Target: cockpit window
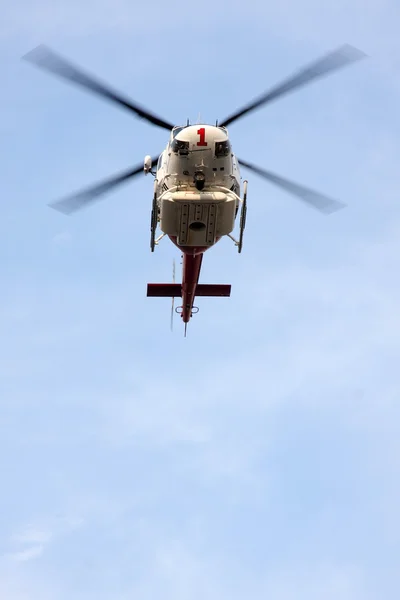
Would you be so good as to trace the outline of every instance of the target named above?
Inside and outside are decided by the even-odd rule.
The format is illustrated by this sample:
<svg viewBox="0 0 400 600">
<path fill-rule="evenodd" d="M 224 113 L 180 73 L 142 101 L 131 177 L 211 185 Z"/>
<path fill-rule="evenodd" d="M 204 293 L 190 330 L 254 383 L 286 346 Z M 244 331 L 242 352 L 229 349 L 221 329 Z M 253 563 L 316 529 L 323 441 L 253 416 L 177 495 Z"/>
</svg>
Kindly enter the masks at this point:
<svg viewBox="0 0 400 600">
<path fill-rule="evenodd" d="M 215 147 L 215 155 L 218 159 L 220 157 L 224 157 L 228 156 L 231 150 L 230 144 L 228 140 L 221 142 L 216 142 Z"/>
<path fill-rule="evenodd" d="M 172 132 L 173 137 L 175 138 L 177 134 L 181 132 L 181 131 L 186 128 L 183 126 L 177 126 L 179 127 L 175 127 Z"/>
<path fill-rule="evenodd" d="M 178 140 L 176 138 L 172 140 L 171 144 L 171 148 L 173 152 L 178 153 L 182 155 L 187 155 L 189 151 L 189 142 Z"/>
</svg>

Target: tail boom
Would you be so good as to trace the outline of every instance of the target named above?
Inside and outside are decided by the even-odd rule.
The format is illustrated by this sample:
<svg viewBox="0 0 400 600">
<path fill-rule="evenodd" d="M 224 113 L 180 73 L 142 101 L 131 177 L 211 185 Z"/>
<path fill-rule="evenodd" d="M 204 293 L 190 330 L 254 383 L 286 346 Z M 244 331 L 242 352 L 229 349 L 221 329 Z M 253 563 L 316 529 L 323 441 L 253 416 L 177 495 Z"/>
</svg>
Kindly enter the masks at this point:
<svg viewBox="0 0 400 600">
<path fill-rule="evenodd" d="M 182 292 L 182 319 L 184 323 L 188 323 L 191 317 L 197 286 L 200 274 L 203 257 L 203 254 L 193 255 L 184 254 L 183 261 Z"/>
<path fill-rule="evenodd" d="M 186 331 L 186 326 L 192 316 L 194 300 L 196 296 L 201 297 L 229 297 L 231 293 L 231 285 L 221 284 L 198 284 L 202 264 L 203 254 L 201 253 L 196 255 L 188 254 L 183 254 L 183 275 L 181 284 L 171 283 L 149 283 L 147 286 L 147 297 L 182 297 L 181 315 Z"/>
</svg>

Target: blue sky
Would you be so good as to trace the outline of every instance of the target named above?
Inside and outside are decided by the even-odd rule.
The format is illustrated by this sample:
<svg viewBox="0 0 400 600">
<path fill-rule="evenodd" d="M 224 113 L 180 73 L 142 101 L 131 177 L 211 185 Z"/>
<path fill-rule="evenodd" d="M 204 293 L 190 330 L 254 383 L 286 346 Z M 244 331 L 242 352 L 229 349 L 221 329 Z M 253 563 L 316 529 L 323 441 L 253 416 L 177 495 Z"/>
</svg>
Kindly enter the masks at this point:
<svg viewBox="0 0 400 600">
<path fill-rule="evenodd" d="M 266 5 L 260 2 L 152 2 L 150 8 L 123 0 L 87 1 L 18 0 L 3 7 L 0 26 L 1 110 L 0 333 L 0 459 L 2 482 L 0 501 L 0 597 L 9 600 L 241 599 L 247 597 L 280 600 L 371 600 L 396 597 L 399 588 L 400 546 L 400 450 L 399 309 L 400 216 L 399 125 L 400 76 L 399 5 L 393 0 L 346 1 L 284 0 Z M 249 173 L 248 221 L 242 256 L 227 239 L 204 256 L 203 283 L 232 283 L 231 299 L 203 299 L 184 340 L 178 317 L 173 335 L 169 330 L 170 301 L 145 297 L 146 283 L 169 281 L 176 249 L 165 240 L 153 255 L 148 248 L 152 182 L 144 177 L 112 194 L 95 207 L 69 218 L 49 209 L 46 203 L 161 151 L 168 138 L 165 133 L 20 61 L 20 57 L 41 42 L 47 44 L 170 121 L 220 119 L 310 61 L 347 41 L 366 52 L 370 58 L 244 118 L 229 130 L 237 155 L 347 202 L 347 209 L 325 218 Z"/>
</svg>

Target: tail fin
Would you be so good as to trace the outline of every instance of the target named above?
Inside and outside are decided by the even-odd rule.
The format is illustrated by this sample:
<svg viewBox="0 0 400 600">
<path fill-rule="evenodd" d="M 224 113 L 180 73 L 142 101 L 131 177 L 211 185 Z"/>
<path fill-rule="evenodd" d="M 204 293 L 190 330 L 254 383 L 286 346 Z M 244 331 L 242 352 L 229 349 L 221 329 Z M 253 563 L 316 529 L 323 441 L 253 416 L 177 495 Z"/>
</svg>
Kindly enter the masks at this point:
<svg viewBox="0 0 400 600">
<path fill-rule="evenodd" d="M 147 297 L 181 297 L 181 284 L 169 283 L 161 283 L 159 284 L 148 284 L 147 289 Z"/>
<path fill-rule="evenodd" d="M 181 288 L 181 284 L 169 283 L 161 283 L 159 284 L 148 284 L 147 289 L 147 297 L 181 297 L 182 290 Z M 229 297 L 231 292 L 231 285 L 221 284 L 198 284 L 196 287 L 195 296 L 200 297 Z"/>
<path fill-rule="evenodd" d="M 212 297 L 230 297 L 231 289 L 231 285 L 219 284 L 198 284 L 195 292 L 195 296 Z"/>
<path fill-rule="evenodd" d="M 169 283 L 160 283 L 158 284 L 148 284 L 147 289 L 147 297 L 181 297 L 182 290 L 181 288 L 181 284 Z M 198 284 L 196 287 L 195 296 L 200 297 L 229 297 L 231 293 L 231 285 L 221 284 Z"/>
</svg>

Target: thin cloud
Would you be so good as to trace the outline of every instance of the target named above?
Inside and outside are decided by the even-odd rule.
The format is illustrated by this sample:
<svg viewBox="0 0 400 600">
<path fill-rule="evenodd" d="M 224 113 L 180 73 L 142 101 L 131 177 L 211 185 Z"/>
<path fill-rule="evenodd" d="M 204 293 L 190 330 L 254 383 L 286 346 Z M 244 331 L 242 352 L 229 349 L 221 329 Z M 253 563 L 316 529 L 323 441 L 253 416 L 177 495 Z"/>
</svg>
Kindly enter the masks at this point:
<svg viewBox="0 0 400 600">
<path fill-rule="evenodd" d="M 62 246 L 67 244 L 71 242 L 72 237 L 70 232 L 66 231 L 57 234 L 52 238 L 52 242 L 57 245 L 61 245 Z"/>
<path fill-rule="evenodd" d="M 38 545 L 18 552 L 12 553 L 8 555 L 10 559 L 19 562 L 24 562 L 39 558 L 43 553 L 44 549 L 44 545 Z"/>
<path fill-rule="evenodd" d="M 24 562 L 40 558 L 52 543 L 67 533 L 72 532 L 80 528 L 84 522 L 82 518 L 73 516 L 68 516 L 60 518 L 46 518 L 47 524 L 41 523 L 32 523 L 15 532 L 10 539 L 10 544 L 14 547 L 23 547 L 7 553 L 5 557 L 17 562 Z"/>
<path fill-rule="evenodd" d="M 35 525 L 28 525 L 27 527 L 16 533 L 12 536 L 12 540 L 14 543 L 29 544 L 46 544 L 51 541 L 53 536 L 52 532 L 48 528 L 44 529 L 39 527 Z"/>
<path fill-rule="evenodd" d="M 293 112 L 278 108 L 242 123 L 232 134 L 239 155 L 240 144 L 261 163 L 287 176 L 335 194 L 350 205 L 336 219 L 321 221 L 302 208 L 287 209 L 280 193 L 251 178 L 245 252 L 239 258 L 231 245 L 221 243 L 207 254 L 202 279 L 234 284 L 230 301 L 204 300 L 185 340 L 177 322 L 173 336 L 169 331 L 169 303 L 146 301 L 144 283 L 168 278 L 175 249 L 165 243 L 154 258 L 148 251 L 149 188 L 138 183 L 122 216 L 114 206 L 65 222 L 43 207 L 43 191 L 57 198 L 57 187 L 67 190 L 109 170 L 110 160 L 128 160 L 153 140 L 109 113 L 74 112 L 82 100 L 38 72 L 15 77 L 12 62 L 4 104 L 13 129 L 4 162 L 6 173 L 21 185 L 7 206 L 1 239 L 4 261 L 0 315 L 2 337 L 0 389 L 3 489 L 1 534 L 4 552 L 0 561 L 0 597 L 9 600 L 65 600 L 76 597 L 100 600 L 162 597 L 166 600 L 269 598 L 276 600 L 374 600 L 392 596 L 398 582 L 400 414 L 398 400 L 400 215 L 396 196 L 400 183 L 395 159 L 400 150 L 395 120 L 398 85 L 371 60 L 295 102 Z M 0 26 L 0 41 L 12 61 L 41 41 L 109 76 L 140 97 L 144 92 L 134 74 L 146 72 L 146 92 L 167 116 L 194 98 L 203 114 L 223 113 L 249 99 L 248 88 L 258 92 L 296 65 L 346 41 L 375 56 L 386 56 L 397 38 L 395 3 L 332 2 L 322 6 L 314 0 L 273 4 L 228 2 L 197 7 L 181 3 L 135 7 L 126 0 L 87 3 L 20 0 L 4 9 Z M 67 253 L 57 248 L 66 226 L 71 234 Z M 87 153 L 77 133 L 96 149 Z M 178 92 L 174 82 L 177 77 L 185 82 Z M 303 111 L 302 99 L 316 109 Z M 27 165 L 22 180 L 17 168 Z M 20 97 L 27 105 L 21 116 Z"/>
</svg>

